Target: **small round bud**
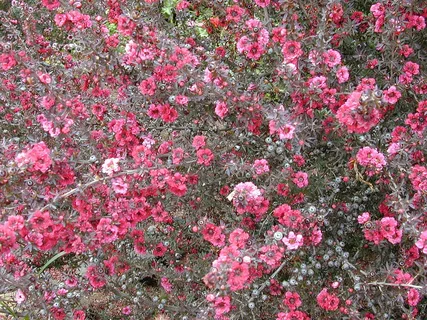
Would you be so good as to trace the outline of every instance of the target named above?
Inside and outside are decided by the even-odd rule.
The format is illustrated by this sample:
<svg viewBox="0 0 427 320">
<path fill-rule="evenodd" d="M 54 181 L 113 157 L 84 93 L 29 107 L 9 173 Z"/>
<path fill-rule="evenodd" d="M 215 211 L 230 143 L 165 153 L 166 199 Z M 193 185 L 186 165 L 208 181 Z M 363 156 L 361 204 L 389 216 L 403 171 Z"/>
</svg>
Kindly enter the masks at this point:
<svg viewBox="0 0 427 320">
<path fill-rule="evenodd" d="M 274 233 L 274 239 L 278 241 L 280 241 L 283 237 L 283 233 L 279 231 L 278 231 Z"/>
</svg>

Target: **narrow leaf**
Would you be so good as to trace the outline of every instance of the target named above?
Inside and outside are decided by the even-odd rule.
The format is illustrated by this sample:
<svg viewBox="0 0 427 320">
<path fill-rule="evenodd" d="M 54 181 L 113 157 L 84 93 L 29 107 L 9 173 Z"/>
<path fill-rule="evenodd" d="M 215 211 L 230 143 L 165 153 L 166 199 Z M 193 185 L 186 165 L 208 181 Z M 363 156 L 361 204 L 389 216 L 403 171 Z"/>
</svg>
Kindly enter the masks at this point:
<svg viewBox="0 0 427 320">
<path fill-rule="evenodd" d="M 54 256 L 44 264 L 41 268 L 38 273 L 39 275 L 50 265 L 55 261 L 66 254 L 67 253 L 63 251 L 61 252 L 60 252 Z"/>
</svg>

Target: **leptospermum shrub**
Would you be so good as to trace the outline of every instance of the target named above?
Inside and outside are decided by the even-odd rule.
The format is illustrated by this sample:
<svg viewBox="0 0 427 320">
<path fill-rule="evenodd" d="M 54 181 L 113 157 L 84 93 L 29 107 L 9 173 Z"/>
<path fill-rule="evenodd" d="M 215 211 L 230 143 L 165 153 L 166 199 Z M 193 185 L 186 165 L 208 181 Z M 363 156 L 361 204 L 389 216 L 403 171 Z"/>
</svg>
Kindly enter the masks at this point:
<svg viewBox="0 0 427 320">
<path fill-rule="evenodd" d="M 197 0 L 19 1 L 0 1 L 0 139 L 0 308 L 6 318 L 49 319 L 421 319 L 427 318 L 426 286 L 427 228 L 427 79 L 427 9 L 425 1 L 369 1 Z"/>
</svg>

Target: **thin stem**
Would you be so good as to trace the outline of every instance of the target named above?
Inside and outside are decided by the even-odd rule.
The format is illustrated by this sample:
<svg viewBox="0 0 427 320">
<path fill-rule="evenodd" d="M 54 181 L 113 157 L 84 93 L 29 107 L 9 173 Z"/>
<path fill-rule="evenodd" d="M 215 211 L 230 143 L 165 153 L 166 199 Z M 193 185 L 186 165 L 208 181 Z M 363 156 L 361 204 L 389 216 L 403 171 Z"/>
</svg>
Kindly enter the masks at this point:
<svg viewBox="0 0 427 320">
<path fill-rule="evenodd" d="M 424 289 L 422 288 L 424 287 L 410 284 L 399 284 L 383 282 L 372 282 L 370 283 L 365 283 L 365 285 L 381 286 L 385 286 L 402 287 L 407 287 L 419 289 Z"/>
</svg>

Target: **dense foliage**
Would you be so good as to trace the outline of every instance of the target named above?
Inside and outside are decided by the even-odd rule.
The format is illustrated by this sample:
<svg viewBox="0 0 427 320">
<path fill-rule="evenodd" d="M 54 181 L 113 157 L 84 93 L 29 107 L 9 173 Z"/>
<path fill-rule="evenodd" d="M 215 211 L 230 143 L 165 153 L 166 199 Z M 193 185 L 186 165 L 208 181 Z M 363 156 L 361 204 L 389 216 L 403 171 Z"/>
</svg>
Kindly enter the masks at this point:
<svg viewBox="0 0 427 320">
<path fill-rule="evenodd" d="M 362 319 L 427 319 L 427 165 L 425 160 L 427 147 L 427 6 L 423 0 L 340 1 L 246 0 L 90 0 L 86 1 L 40 0 L 0 2 L 0 310 L 6 318 L 33 319 Z"/>
</svg>

